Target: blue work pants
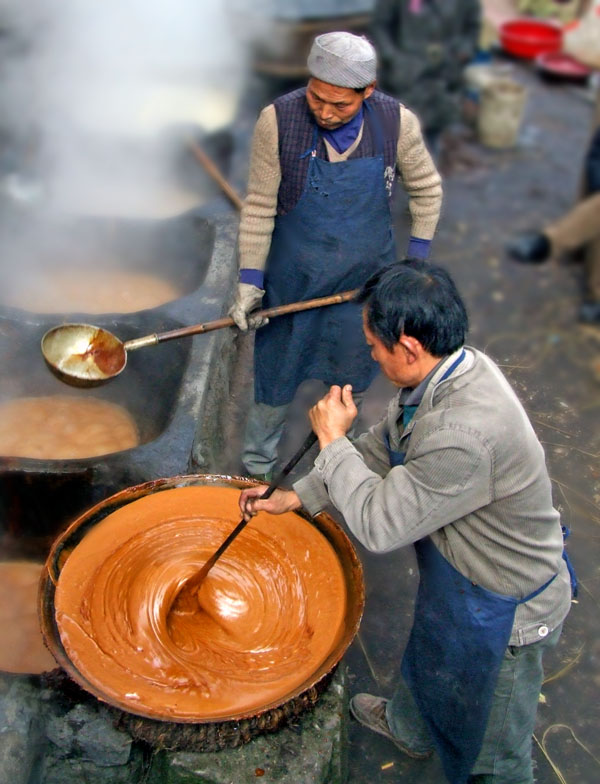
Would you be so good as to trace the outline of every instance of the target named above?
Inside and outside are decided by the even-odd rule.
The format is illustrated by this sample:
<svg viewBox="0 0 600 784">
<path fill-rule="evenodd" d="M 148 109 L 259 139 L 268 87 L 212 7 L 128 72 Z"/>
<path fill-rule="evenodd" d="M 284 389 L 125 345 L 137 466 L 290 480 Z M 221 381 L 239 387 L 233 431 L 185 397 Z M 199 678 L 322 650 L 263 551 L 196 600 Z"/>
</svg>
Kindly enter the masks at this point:
<svg viewBox="0 0 600 784">
<path fill-rule="evenodd" d="M 557 644 L 562 628 L 562 624 L 545 638 L 533 644 L 522 646 L 509 646 L 505 651 L 494 694 L 492 705 L 481 750 L 469 778 L 469 784 L 533 784 L 531 745 L 541 687 L 544 675 L 542 661 L 545 652 Z M 386 717 L 392 733 L 411 749 L 424 753 L 434 747 L 426 724 L 422 718 L 406 684 L 402 681 L 386 708 Z"/>
</svg>

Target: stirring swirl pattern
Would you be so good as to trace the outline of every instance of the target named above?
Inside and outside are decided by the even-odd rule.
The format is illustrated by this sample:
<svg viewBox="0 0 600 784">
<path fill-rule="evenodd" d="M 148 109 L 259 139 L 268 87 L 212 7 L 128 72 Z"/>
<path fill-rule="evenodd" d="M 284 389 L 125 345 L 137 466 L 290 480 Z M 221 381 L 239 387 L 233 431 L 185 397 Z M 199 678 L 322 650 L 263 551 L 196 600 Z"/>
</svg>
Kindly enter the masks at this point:
<svg viewBox="0 0 600 784">
<path fill-rule="evenodd" d="M 251 712 L 282 699 L 313 674 L 338 640 L 346 605 L 345 585 L 341 568 L 331 545 L 308 521 L 293 513 L 277 518 L 262 514 L 255 518 L 212 569 L 201 588 L 197 614 L 168 613 L 178 587 L 198 569 L 226 537 L 237 519 L 237 489 L 212 486 L 173 489 L 141 498 L 112 513 L 88 533 L 70 555 L 60 575 L 55 598 L 56 616 L 64 649 L 80 672 L 107 695 L 147 714 L 185 719 L 219 718 Z"/>
</svg>

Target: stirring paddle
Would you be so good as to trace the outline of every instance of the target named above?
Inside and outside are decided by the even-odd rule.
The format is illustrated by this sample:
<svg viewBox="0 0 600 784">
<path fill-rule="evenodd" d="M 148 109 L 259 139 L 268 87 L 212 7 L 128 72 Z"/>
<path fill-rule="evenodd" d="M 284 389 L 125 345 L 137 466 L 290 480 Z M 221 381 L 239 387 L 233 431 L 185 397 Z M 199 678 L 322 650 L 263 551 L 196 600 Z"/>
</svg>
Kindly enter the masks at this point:
<svg viewBox="0 0 600 784">
<path fill-rule="evenodd" d="M 182 614 L 188 614 L 194 612 L 198 607 L 198 592 L 206 576 L 220 557 L 247 524 L 250 521 L 243 518 L 227 537 L 215 552 L 205 563 L 202 568 L 182 584 L 172 603 L 168 613 L 174 612 Z M 300 448 L 280 472 L 276 475 L 259 499 L 265 499 L 269 498 L 281 482 L 290 472 L 317 440 L 315 433 L 311 431 Z"/>
</svg>

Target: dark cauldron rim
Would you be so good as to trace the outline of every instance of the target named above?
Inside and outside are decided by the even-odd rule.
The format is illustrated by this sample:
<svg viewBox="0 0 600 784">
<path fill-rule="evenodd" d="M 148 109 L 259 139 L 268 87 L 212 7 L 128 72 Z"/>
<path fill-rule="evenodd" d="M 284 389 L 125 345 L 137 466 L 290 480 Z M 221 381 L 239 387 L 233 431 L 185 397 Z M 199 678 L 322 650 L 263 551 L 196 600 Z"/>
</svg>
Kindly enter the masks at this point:
<svg viewBox="0 0 600 784">
<path fill-rule="evenodd" d="M 83 675 L 70 660 L 62 644 L 54 613 L 54 595 L 61 569 L 71 552 L 91 528 L 115 510 L 153 492 L 195 485 L 204 486 L 212 485 L 241 488 L 256 485 L 256 481 L 244 477 L 213 474 L 190 474 L 153 480 L 126 488 L 105 499 L 79 515 L 55 540 L 43 568 L 40 580 L 38 599 L 38 610 L 41 628 L 45 643 L 59 665 L 79 686 L 102 702 L 121 711 L 154 723 L 159 722 L 187 725 L 224 724 L 255 718 L 280 709 L 314 689 L 321 692 L 320 686 L 326 685 L 358 631 L 364 610 L 365 594 L 362 565 L 350 539 L 329 514 L 322 512 L 313 518 L 302 508 L 295 512 L 315 526 L 333 547 L 339 559 L 345 576 L 348 595 L 348 607 L 345 617 L 344 628 L 330 653 L 312 675 L 292 691 L 261 707 L 233 715 L 196 718 L 150 714 L 132 709 L 131 705 L 109 697 Z"/>
</svg>

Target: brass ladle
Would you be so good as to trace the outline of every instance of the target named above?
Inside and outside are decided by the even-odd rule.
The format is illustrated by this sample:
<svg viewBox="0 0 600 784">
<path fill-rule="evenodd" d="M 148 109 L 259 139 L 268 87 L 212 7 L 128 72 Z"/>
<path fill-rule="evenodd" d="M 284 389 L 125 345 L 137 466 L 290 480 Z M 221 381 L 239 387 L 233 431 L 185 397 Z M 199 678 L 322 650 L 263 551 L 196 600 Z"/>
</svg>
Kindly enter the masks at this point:
<svg viewBox="0 0 600 784">
<path fill-rule="evenodd" d="M 217 320 L 145 336 L 123 342 L 109 331 L 93 325 L 81 323 L 68 323 L 56 326 L 45 333 L 41 341 L 41 351 L 48 365 L 59 378 L 67 383 L 78 386 L 94 386 L 114 378 L 122 372 L 126 365 L 129 351 L 171 340 L 203 333 L 236 325 L 232 318 L 226 317 Z M 354 298 L 358 290 L 351 290 L 334 295 L 278 306 L 255 312 L 251 315 L 269 318 L 349 301 Z"/>
</svg>

